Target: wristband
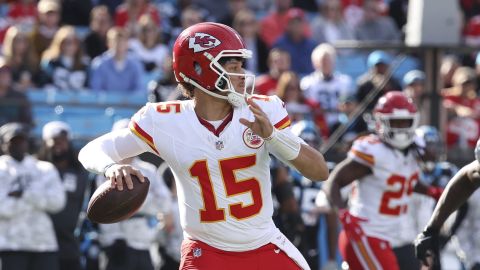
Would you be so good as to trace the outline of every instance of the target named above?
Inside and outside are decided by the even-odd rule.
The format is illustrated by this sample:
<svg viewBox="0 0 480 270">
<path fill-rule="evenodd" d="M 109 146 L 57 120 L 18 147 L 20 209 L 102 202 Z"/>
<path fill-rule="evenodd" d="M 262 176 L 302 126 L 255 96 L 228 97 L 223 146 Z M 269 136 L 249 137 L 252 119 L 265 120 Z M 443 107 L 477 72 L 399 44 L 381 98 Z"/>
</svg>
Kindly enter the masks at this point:
<svg viewBox="0 0 480 270">
<path fill-rule="evenodd" d="M 282 158 L 288 161 L 290 161 L 298 157 L 300 151 L 301 145 L 299 141 L 296 136 L 289 132 L 283 132 L 279 131 L 274 127 L 272 134 L 268 137 L 264 139 L 269 147 L 277 154 Z"/>
<path fill-rule="evenodd" d="M 112 163 L 107 165 L 106 165 L 103 170 L 103 174 L 106 178 L 106 174 L 105 176 L 107 170 L 112 166 L 116 164 L 117 163 Z"/>
</svg>

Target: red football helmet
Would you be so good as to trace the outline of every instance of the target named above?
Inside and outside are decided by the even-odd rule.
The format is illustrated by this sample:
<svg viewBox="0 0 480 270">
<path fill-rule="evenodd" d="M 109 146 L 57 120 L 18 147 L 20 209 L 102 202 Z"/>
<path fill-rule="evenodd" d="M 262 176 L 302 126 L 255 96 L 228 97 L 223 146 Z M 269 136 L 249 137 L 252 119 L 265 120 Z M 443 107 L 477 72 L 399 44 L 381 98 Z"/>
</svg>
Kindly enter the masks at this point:
<svg viewBox="0 0 480 270">
<path fill-rule="evenodd" d="M 377 103 L 374 110 L 374 116 L 376 124 L 376 131 L 382 140 L 396 148 L 400 149 L 404 149 L 412 144 L 414 140 L 415 132 L 419 120 L 419 116 L 415 105 L 412 100 L 403 93 L 399 91 L 391 91 L 380 98 Z M 409 127 L 392 127 L 391 122 L 393 120 L 411 120 Z"/>
<path fill-rule="evenodd" d="M 185 82 L 193 85 L 206 93 L 218 98 L 225 99 L 235 106 L 243 104 L 245 95 L 253 93 L 254 75 L 239 73 L 229 73 L 222 67 L 219 61 L 222 57 L 232 57 L 251 58 L 252 52 L 246 49 L 244 42 L 238 33 L 232 28 L 222 24 L 207 22 L 196 24 L 184 30 L 176 40 L 173 50 L 173 69 L 177 82 Z M 251 80 L 245 87 L 243 94 L 236 92 L 229 78 L 230 75 L 237 76 L 243 76 L 247 79 Z M 247 94 L 247 85 L 251 85 L 251 92 Z M 228 94 L 226 95 L 219 94 L 216 90 Z"/>
</svg>

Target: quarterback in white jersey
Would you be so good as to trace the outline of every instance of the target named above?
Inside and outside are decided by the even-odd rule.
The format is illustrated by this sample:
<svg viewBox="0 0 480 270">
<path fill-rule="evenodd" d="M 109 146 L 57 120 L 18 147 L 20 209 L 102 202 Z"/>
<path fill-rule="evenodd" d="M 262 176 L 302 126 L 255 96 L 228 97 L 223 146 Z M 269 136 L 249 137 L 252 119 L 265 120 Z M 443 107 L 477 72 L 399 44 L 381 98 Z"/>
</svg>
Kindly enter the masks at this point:
<svg viewBox="0 0 480 270">
<path fill-rule="evenodd" d="M 278 230 L 272 221 L 272 204 L 269 167 L 269 152 L 288 163 L 312 180 L 322 180 L 328 177 L 328 170 L 322 155 L 290 132 L 289 119 L 282 102 L 277 97 L 255 96 L 247 91 L 248 81 L 254 76 L 245 74 L 242 62 L 251 56 L 237 32 L 225 25 L 213 23 L 200 23 L 188 28 L 182 32 L 175 42 L 173 56 L 174 74 L 190 100 L 159 103 L 149 103 L 132 118 L 130 128 L 105 135 L 91 142 L 80 151 L 79 159 L 86 168 L 97 173 L 104 173 L 109 180 L 121 190 L 125 182 L 128 188 L 132 187 L 130 174 L 135 174 L 144 179 L 139 171 L 128 165 L 116 164 L 119 160 L 149 151 L 163 158 L 171 168 L 176 180 L 181 222 L 185 238 L 182 246 L 181 269 L 310 269 L 298 251 Z"/>
<path fill-rule="evenodd" d="M 348 154 L 348 158 L 342 162 L 335 168 L 325 186 L 325 190 L 334 208 L 345 208 L 340 197 L 340 188 L 353 182 L 353 189 L 350 197 L 348 210 L 341 210 L 339 216 L 343 225 L 343 230 L 339 238 L 339 246 L 344 258 L 348 263 L 351 269 L 384 269 L 395 270 L 399 269 L 397 261 L 391 247 L 392 242 L 398 241 L 400 227 L 399 226 L 407 212 L 409 201 L 419 176 L 419 168 L 417 160 L 412 147 L 418 116 L 414 103 L 402 93 L 397 91 L 388 93 L 381 98 L 375 107 L 374 114 L 376 122 L 376 133 L 356 140 Z"/>
</svg>

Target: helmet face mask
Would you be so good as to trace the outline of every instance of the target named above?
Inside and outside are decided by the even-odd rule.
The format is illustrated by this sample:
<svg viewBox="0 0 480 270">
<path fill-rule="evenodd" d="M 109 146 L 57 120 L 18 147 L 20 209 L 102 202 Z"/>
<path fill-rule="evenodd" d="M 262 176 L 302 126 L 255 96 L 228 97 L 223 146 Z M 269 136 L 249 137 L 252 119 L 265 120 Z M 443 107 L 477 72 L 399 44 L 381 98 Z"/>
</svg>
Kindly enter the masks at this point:
<svg viewBox="0 0 480 270">
<path fill-rule="evenodd" d="M 374 110 L 374 116 L 376 124 L 376 132 L 383 141 L 395 148 L 402 150 L 410 146 L 414 142 L 415 136 L 415 129 L 417 128 L 419 120 L 419 116 L 416 108 L 411 99 L 407 97 L 401 92 L 395 91 L 388 93 L 380 98 Z"/>
<path fill-rule="evenodd" d="M 412 144 L 414 140 L 416 126 L 418 125 L 418 115 L 398 116 L 376 114 L 375 116 L 377 123 L 377 132 L 382 139 L 387 143 L 396 148 L 401 150 L 406 148 Z M 401 121 L 409 124 L 402 127 L 397 127 L 394 123 Z"/>
<path fill-rule="evenodd" d="M 227 100 L 234 106 L 240 106 L 245 104 L 245 98 L 254 93 L 254 75 L 243 72 L 232 73 L 225 70 L 221 63 L 226 58 L 238 58 L 247 59 L 252 57 L 252 52 L 246 49 L 245 45 L 239 34 L 230 27 L 221 24 L 208 22 L 194 25 L 186 29 L 180 34 L 175 43 L 173 53 L 173 67 L 176 79 L 180 83 L 184 82 L 190 84 L 204 92 L 214 97 Z M 245 83 L 244 90 L 236 89 L 231 80 L 232 76 L 245 77 Z"/>
</svg>

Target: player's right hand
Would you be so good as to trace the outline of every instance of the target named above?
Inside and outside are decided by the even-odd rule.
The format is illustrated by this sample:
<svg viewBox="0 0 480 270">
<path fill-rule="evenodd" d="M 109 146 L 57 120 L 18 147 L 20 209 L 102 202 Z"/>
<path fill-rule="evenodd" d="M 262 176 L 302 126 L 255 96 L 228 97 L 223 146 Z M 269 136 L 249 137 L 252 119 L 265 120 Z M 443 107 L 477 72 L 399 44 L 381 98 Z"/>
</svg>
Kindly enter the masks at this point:
<svg viewBox="0 0 480 270">
<path fill-rule="evenodd" d="M 128 189 L 133 189 L 133 183 L 131 175 L 137 176 L 142 184 L 145 180 L 143 175 L 141 172 L 130 165 L 126 164 L 114 164 L 106 169 L 105 174 L 106 179 L 111 181 L 111 187 L 116 188 L 121 191 L 123 188 L 124 184 L 126 184 Z"/>
<path fill-rule="evenodd" d="M 356 241 L 360 241 L 361 237 L 365 235 L 361 226 L 360 225 L 361 221 L 362 222 L 368 221 L 366 219 L 362 218 L 356 217 L 350 214 L 348 210 L 344 209 L 340 209 L 342 210 L 339 210 L 339 218 L 343 226 L 343 228 L 348 238 L 353 240 Z"/>
<path fill-rule="evenodd" d="M 423 265 L 429 267 L 429 269 L 436 269 L 439 265 L 439 237 L 438 232 L 432 229 L 427 228 L 425 231 L 418 235 L 414 242 L 415 248 L 415 253 L 417 258 L 422 261 Z"/>
</svg>

